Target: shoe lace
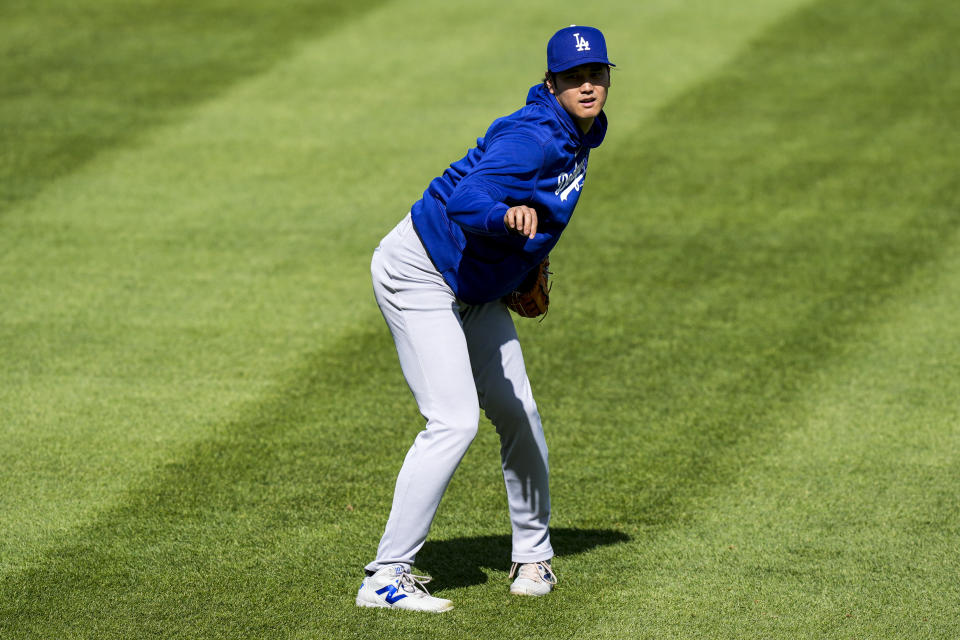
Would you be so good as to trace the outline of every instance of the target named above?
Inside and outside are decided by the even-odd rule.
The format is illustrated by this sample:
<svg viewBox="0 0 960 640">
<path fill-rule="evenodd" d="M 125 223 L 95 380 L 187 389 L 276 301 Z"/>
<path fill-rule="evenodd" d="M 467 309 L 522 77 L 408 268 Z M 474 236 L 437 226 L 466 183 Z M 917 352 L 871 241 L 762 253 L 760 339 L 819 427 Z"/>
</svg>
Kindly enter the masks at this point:
<svg viewBox="0 0 960 640">
<path fill-rule="evenodd" d="M 398 578 L 399 587 L 403 590 L 412 594 L 416 594 L 418 590 L 429 596 L 429 592 L 424 585 L 433 579 L 428 576 L 413 574 L 409 572 L 405 572 Z"/>
<path fill-rule="evenodd" d="M 557 585 L 557 578 L 555 573 L 549 562 L 544 561 L 533 563 L 513 563 L 510 573 L 508 578 L 512 579 L 515 575 L 520 578 L 527 579 L 537 582 L 545 582 L 552 585 Z"/>
</svg>

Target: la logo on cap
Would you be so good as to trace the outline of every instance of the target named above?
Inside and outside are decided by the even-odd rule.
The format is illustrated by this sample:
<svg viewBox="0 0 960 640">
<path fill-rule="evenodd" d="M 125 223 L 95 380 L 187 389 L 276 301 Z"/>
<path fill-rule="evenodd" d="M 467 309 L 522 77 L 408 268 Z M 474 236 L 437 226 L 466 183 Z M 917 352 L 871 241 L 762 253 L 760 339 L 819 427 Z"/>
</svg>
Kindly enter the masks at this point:
<svg viewBox="0 0 960 640">
<path fill-rule="evenodd" d="M 585 38 L 581 37 L 579 33 L 572 33 L 575 39 L 577 51 L 590 51 L 589 42 Z"/>
</svg>

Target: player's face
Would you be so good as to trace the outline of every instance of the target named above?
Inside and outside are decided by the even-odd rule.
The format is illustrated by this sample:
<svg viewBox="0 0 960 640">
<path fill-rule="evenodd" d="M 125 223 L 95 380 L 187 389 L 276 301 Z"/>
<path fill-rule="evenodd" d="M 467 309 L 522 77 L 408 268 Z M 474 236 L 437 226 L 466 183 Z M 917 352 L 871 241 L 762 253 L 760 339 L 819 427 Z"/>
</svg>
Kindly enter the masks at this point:
<svg viewBox="0 0 960 640">
<path fill-rule="evenodd" d="M 553 82 L 547 85 L 564 108 L 574 119 L 584 132 L 588 131 L 594 120 L 600 113 L 604 106 L 610 84 L 610 68 L 602 64 L 584 64 L 565 71 L 553 74 Z"/>
</svg>

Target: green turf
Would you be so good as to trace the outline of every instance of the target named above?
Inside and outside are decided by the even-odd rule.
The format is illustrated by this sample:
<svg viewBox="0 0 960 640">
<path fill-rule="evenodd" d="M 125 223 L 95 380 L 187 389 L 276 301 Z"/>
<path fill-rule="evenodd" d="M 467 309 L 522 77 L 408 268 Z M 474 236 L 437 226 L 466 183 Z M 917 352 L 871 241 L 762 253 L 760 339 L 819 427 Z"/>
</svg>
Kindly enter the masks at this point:
<svg viewBox="0 0 960 640">
<path fill-rule="evenodd" d="M 0 50 L 5 63 L 0 69 L 0 123 L 0 214 L 12 204 L 36 194 L 48 181 L 64 176 L 108 147 L 129 143 L 145 129 L 171 120 L 181 109 L 214 96 L 239 79 L 264 70 L 287 55 L 300 43 L 323 33 L 381 3 L 376 0 L 358 0 L 350 2 L 296 0 L 282 3 L 169 0 L 107 0 L 79 2 L 60 0 L 13 0 L 4 3 Z"/>
<path fill-rule="evenodd" d="M 673 2 L 591 4 L 589 14 L 543 1 L 512 7 L 508 21 L 498 3 L 388 2 L 369 11 L 329 12 L 333 4 L 193 3 L 173 13 L 166 3 L 74 3 L 58 9 L 16 2 L 0 29 L 9 65 L 4 67 L 3 145 L 0 273 L 0 638 L 242 637 L 957 638 L 960 441 L 960 193 L 957 188 L 958 16 L 949 4 L 932 0 Z M 420 423 L 368 286 L 369 250 L 437 172 L 466 148 L 492 117 L 514 108 L 539 73 L 543 42 L 556 26 L 582 21 L 604 27 L 615 62 L 610 138 L 594 155 L 581 206 L 555 256 L 554 307 L 544 323 L 520 323 L 527 359 L 551 446 L 555 546 L 561 587 L 547 599 L 516 600 L 505 593 L 509 529 L 493 431 L 486 424 L 450 487 L 418 565 L 458 607 L 441 617 L 356 610 L 351 599 L 385 521 L 394 475 Z"/>
</svg>

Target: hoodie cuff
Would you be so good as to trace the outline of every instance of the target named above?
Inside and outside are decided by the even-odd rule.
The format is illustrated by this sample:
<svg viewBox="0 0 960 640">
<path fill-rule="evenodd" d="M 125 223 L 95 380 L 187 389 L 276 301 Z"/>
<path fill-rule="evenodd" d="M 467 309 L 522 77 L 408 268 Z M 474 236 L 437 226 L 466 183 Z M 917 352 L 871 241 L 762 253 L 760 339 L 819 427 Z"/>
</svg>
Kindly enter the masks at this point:
<svg viewBox="0 0 960 640">
<path fill-rule="evenodd" d="M 485 230 L 492 235 L 507 235 L 509 232 L 504 220 L 505 215 L 509 208 L 505 203 L 496 202 L 487 213 L 485 226 Z"/>
</svg>

